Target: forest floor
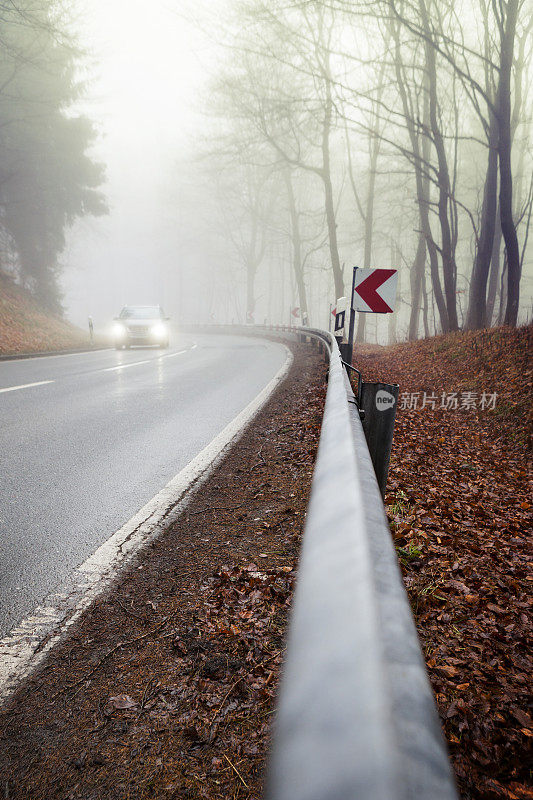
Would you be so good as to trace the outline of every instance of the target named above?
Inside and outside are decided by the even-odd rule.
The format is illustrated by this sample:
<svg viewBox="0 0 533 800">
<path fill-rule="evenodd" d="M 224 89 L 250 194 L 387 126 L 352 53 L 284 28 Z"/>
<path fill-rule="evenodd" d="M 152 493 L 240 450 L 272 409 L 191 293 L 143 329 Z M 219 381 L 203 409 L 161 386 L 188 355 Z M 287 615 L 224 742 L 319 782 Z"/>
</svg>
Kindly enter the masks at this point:
<svg viewBox="0 0 533 800">
<path fill-rule="evenodd" d="M 150 798 L 259 800 L 300 540 L 319 435 L 325 391 L 325 364 L 308 348 L 298 347 L 290 376 L 172 527 L 141 555 L 109 595 L 94 604 L 73 633 L 55 650 L 0 714 L 0 789 L 8 800 L 144 800 Z M 386 506 L 457 779 L 463 800 L 522 800 L 533 797 L 527 754 L 533 728 L 526 702 L 532 664 L 528 659 L 530 580 L 527 570 L 526 539 L 532 516 L 527 467 L 531 452 L 531 329 L 448 336 L 386 348 L 361 346 L 354 360 L 366 379 L 400 383 L 400 397 Z"/>
<path fill-rule="evenodd" d="M 457 779 L 464 800 L 503 798 L 513 800 L 533 797 L 530 751 L 533 735 L 530 700 L 533 663 L 531 656 L 531 613 L 532 577 L 528 555 L 532 517 L 531 471 L 532 375 L 533 327 L 513 331 L 504 329 L 451 335 L 385 348 L 363 346 L 353 359 L 366 380 L 381 380 L 401 385 L 386 503 L 391 526 Z"/>
<path fill-rule="evenodd" d="M 8 277 L 0 273 L 0 355 L 36 353 L 89 347 L 89 335 L 60 317 L 52 315 L 39 306 L 29 293 L 16 284 Z"/>
</svg>

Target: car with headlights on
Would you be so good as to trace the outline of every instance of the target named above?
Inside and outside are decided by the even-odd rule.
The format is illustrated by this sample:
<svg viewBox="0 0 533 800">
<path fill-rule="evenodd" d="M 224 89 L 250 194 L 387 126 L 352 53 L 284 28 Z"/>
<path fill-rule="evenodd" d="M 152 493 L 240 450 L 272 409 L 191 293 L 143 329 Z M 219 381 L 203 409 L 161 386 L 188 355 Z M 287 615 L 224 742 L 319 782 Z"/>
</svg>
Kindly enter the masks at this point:
<svg viewBox="0 0 533 800">
<path fill-rule="evenodd" d="M 119 315 L 114 319 L 113 332 L 113 341 L 116 349 L 128 348 L 135 345 L 148 345 L 168 348 L 170 335 L 168 324 L 169 318 L 165 316 L 161 306 L 124 306 Z"/>
</svg>

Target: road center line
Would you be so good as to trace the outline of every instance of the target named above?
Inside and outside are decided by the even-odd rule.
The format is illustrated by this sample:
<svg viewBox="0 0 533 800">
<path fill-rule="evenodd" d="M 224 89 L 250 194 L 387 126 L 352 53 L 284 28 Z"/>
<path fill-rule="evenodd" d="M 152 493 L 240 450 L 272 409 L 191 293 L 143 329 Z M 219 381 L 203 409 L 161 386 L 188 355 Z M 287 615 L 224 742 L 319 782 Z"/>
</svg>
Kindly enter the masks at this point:
<svg viewBox="0 0 533 800">
<path fill-rule="evenodd" d="M 46 381 L 35 382 L 27 384 L 19 385 L 0 389 L 0 393 L 4 393 L 18 390 L 27 388 L 49 384 L 54 383 L 54 380 L 44 380 Z"/>
<path fill-rule="evenodd" d="M 142 360 L 144 361 L 135 362 L 124 364 L 123 364 L 108 368 L 105 368 L 101 371 L 113 371 L 122 369 L 139 365 L 150 363 L 150 360 Z"/>
</svg>

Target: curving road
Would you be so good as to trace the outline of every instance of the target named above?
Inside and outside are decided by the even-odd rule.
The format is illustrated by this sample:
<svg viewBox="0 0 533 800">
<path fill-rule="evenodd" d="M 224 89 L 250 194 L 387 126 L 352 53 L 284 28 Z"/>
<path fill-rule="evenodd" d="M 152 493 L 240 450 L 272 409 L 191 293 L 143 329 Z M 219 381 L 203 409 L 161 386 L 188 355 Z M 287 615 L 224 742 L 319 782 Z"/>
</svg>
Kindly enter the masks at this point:
<svg viewBox="0 0 533 800">
<path fill-rule="evenodd" d="M 143 506 L 234 418 L 275 375 L 285 362 L 286 350 L 281 344 L 233 336 L 177 335 L 169 351 L 140 348 L 119 352 L 112 350 L 0 362 L 0 638 L 29 613 L 79 565 Z"/>
</svg>

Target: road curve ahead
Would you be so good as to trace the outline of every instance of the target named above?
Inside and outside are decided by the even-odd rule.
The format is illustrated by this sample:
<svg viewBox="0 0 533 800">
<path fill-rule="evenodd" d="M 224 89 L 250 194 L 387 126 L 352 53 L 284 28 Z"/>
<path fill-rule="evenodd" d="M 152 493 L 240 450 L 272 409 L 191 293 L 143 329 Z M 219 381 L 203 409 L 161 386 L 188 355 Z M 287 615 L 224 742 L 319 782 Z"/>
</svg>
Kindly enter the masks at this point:
<svg viewBox="0 0 533 800">
<path fill-rule="evenodd" d="M 197 455 L 265 386 L 286 362 L 286 349 L 279 343 L 226 335 L 177 335 L 170 351 L 137 348 L 126 351 L 107 350 L 76 354 L 0 362 L 0 638 L 29 613 L 51 592 Z"/>
</svg>

